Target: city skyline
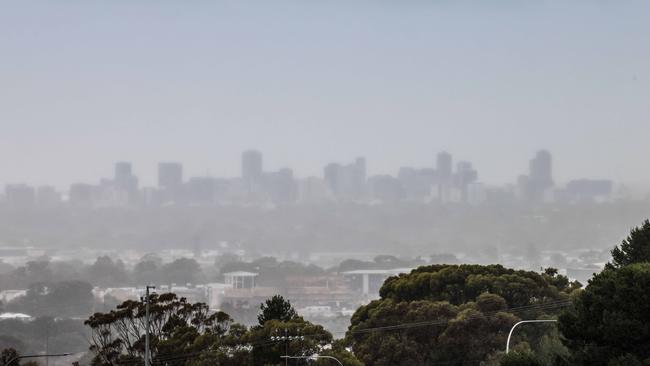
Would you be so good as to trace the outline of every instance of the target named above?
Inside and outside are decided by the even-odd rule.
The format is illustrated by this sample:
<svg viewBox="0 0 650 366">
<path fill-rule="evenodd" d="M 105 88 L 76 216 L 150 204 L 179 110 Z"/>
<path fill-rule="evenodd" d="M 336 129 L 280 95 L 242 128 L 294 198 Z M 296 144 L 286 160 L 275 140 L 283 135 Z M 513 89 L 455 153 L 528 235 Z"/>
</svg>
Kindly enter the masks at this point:
<svg viewBox="0 0 650 366">
<path fill-rule="evenodd" d="M 505 204 L 517 201 L 524 203 L 578 202 L 600 202 L 612 199 L 614 192 L 613 180 L 577 177 L 564 185 L 555 183 L 553 155 L 547 150 L 539 150 L 529 162 L 528 171 L 520 173 L 516 182 L 498 186 L 489 186 L 481 181 L 479 172 L 470 161 L 455 160 L 453 155 L 445 151 L 437 153 L 435 166 L 423 167 L 402 166 L 396 174 L 368 174 L 367 159 L 359 156 L 350 163 L 333 162 L 324 166 L 319 177 L 298 178 L 290 166 L 272 171 L 265 166 L 263 153 L 249 148 L 241 153 L 239 177 L 184 176 L 184 165 L 179 162 L 158 162 L 157 186 L 140 185 L 140 179 L 131 162 L 123 161 L 114 162 L 113 176 L 102 177 L 96 182 L 76 182 L 60 193 L 53 187 L 46 185 L 36 187 L 21 183 L 5 185 L 4 203 L 13 208 L 23 208 L 39 206 L 52 206 L 65 201 L 71 204 L 84 206 L 185 205 L 243 204 L 352 202 L 361 203 L 391 203 L 405 201 L 428 203 L 463 203 L 477 205 L 489 202 Z"/>
<path fill-rule="evenodd" d="M 646 138 L 650 131 L 647 97 L 650 93 L 650 48 L 647 41 L 649 4 L 634 0 L 628 7 L 606 2 L 581 3 L 554 1 L 497 4 L 490 2 L 419 2 L 403 6 L 382 2 L 371 5 L 336 1 L 309 5 L 282 1 L 270 3 L 202 3 L 181 11 L 173 3 L 139 4 L 62 4 L 18 2 L 6 5 L 0 17 L 2 57 L 0 99 L 0 182 L 24 182 L 35 185 L 52 184 L 60 187 L 110 174 L 110 164 L 121 159 L 133 162 L 144 185 L 154 185 L 157 161 L 183 161 L 188 175 L 234 176 L 239 173 L 238 154 L 251 146 L 266 152 L 269 169 L 291 166 L 301 175 L 318 175 L 324 164 L 367 156 L 369 174 L 394 174 L 401 165 L 431 166 L 435 150 L 448 150 L 480 167 L 485 183 L 512 182 L 538 148 L 547 148 L 560 158 L 555 170 L 558 183 L 576 176 L 595 178 L 606 176 L 618 182 L 650 182 L 645 170 Z"/>
<path fill-rule="evenodd" d="M 111 161 L 105 166 L 96 166 L 99 175 L 87 180 L 58 180 L 39 182 L 31 182 L 26 179 L 0 180 L 0 186 L 22 184 L 33 186 L 51 186 L 59 190 L 66 190 L 71 184 L 80 183 L 96 183 L 100 178 L 114 175 L 115 164 L 123 162 L 129 163 L 141 187 L 155 187 L 164 186 L 160 180 L 159 171 L 163 165 L 167 171 L 180 169 L 179 172 L 170 172 L 166 174 L 179 174 L 184 177 L 205 177 L 230 179 L 243 177 L 241 155 L 253 152 L 260 153 L 263 160 L 260 169 L 266 169 L 270 171 L 276 171 L 284 169 L 292 169 L 295 179 L 303 179 L 315 177 L 324 178 L 323 169 L 332 164 L 344 164 L 349 161 L 353 161 L 358 158 L 366 159 L 365 167 L 368 177 L 384 175 L 399 176 L 402 169 L 407 168 L 421 169 L 436 168 L 440 165 L 440 154 L 449 154 L 452 160 L 448 169 L 454 170 L 458 169 L 457 164 L 470 162 L 471 166 L 481 172 L 479 181 L 484 184 L 496 186 L 511 184 L 516 184 L 522 173 L 531 168 L 531 156 L 540 152 L 549 152 L 548 148 L 535 150 L 528 156 L 522 156 L 520 165 L 513 167 L 508 180 L 494 182 L 485 180 L 484 176 L 490 176 L 490 172 L 474 163 L 473 159 L 460 159 L 452 152 L 445 150 L 430 153 L 429 164 L 422 165 L 405 163 L 399 165 L 392 171 L 379 171 L 371 168 L 373 164 L 372 159 L 366 155 L 362 154 L 339 160 L 325 162 L 320 166 L 308 170 L 311 174 L 303 172 L 289 164 L 280 163 L 270 155 L 256 148 L 249 148 L 241 151 L 229 165 L 236 166 L 235 170 L 230 174 L 218 174 L 216 170 L 206 167 L 197 169 L 196 164 L 189 163 L 178 159 L 154 160 L 152 164 L 141 165 L 130 159 L 116 159 Z M 622 184 L 629 183 L 624 180 L 617 180 L 605 174 L 598 176 L 586 176 L 570 175 L 560 179 L 556 179 L 555 183 L 565 184 L 579 178 L 590 179 L 607 179 Z M 554 177 L 558 176 L 557 163 L 552 168 Z M 174 179 L 174 177 L 168 177 L 162 179 Z M 192 171 L 187 168 L 193 167 Z"/>
</svg>

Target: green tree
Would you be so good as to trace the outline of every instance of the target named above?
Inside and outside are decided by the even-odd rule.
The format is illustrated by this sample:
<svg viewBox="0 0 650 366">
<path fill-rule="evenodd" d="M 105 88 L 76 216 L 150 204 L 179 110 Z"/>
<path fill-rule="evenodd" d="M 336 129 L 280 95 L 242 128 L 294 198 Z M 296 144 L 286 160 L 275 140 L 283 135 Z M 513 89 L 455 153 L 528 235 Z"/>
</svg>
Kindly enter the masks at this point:
<svg viewBox="0 0 650 366">
<path fill-rule="evenodd" d="M 225 342 L 229 332 L 232 321 L 229 315 L 222 312 L 210 313 L 208 306 L 202 303 L 190 303 L 184 298 L 179 298 L 174 294 L 151 294 L 150 313 L 151 349 L 154 362 L 164 362 L 171 365 L 182 362 L 178 360 L 171 361 L 171 355 L 181 355 L 205 352 L 212 353 L 221 358 L 227 358 L 228 346 Z M 121 362 L 141 362 L 144 354 L 145 319 L 145 306 L 143 302 L 127 300 L 109 313 L 96 313 L 84 322 L 91 328 L 91 350 L 95 355 L 93 365 L 110 365 Z"/>
<path fill-rule="evenodd" d="M 351 320 L 351 325 L 346 337 L 355 354 L 363 363 L 380 366 L 397 365 L 421 365 L 441 363 L 452 363 L 460 365 L 474 365 L 503 350 L 510 327 L 521 318 L 533 318 L 551 315 L 558 311 L 556 304 L 568 301 L 570 294 L 577 287 L 551 269 L 542 273 L 508 269 L 498 265 L 483 266 L 477 265 L 434 265 L 421 267 L 408 274 L 388 278 L 380 290 L 380 299 L 358 309 Z M 537 342 L 542 335 L 523 329 L 514 339 L 515 343 L 527 339 Z"/>
<path fill-rule="evenodd" d="M 526 352 L 512 352 L 507 355 L 503 356 L 500 362 L 500 366 L 543 366 L 542 364 L 535 356 L 531 351 Z"/>
<path fill-rule="evenodd" d="M 260 305 L 261 312 L 258 316 L 258 321 L 260 326 L 264 326 L 265 323 L 270 320 L 277 320 L 283 322 L 287 322 L 297 317 L 297 313 L 289 301 L 284 299 L 281 295 L 275 295 Z"/>
<path fill-rule="evenodd" d="M 156 283 L 160 281 L 161 277 L 160 270 L 158 264 L 153 260 L 146 260 L 138 262 L 134 267 L 133 270 L 133 280 L 135 284 L 141 286 Z"/>
<path fill-rule="evenodd" d="M 107 287 L 124 285 L 128 283 L 128 277 L 124 263 L 120 259 L 114 262 L 109 256 L 102 256 L 97 258 L 95 262 L 86 269 L 86 277 L 88 281 L 94 285 Z"/>
<path fill-rule="evenodd" d="M 335 358 L 339 360 L 343 365 L 348 366 L 363 366 L 363 363 L 356 358 L 353 353 L 347 350 L 345 346 L 345 340 L 337 340 L 332 343 L 331 348 L 321 352 L 319 355 L 324 356 L 330 356 Z M 332 360 L 321 358 L 315 361 L 314 364 L 317 366 L 333 366 Z"/>
<path fill-rule="evenodd" d="M 15 349 L 11 348 L 7 348 L 2 350 L 0 354 L 0 363 L 4 366 L 20 366 L 19 361 L 17 358 L 19 354 Z"/>
<path fill-rule="evenodd" d="M 606 366 L 612 364 L 621 364 L 622 360 L 636 359 L 640 362 L 650 359 L 650 263 L 639 263 L 615 268 L 609 268 L 594 277 L 584 291 L 577 296 L 574 306 L 561 315 L 559 319 L 559 327 L 565 339 L 565 343 L 573 352 L 572 364 L 579 365 Z"/>
<path fill-rule="evenodd" d="M 201 280 L 202 276 L 202 271 L 197 261 L 190 258 L 180 258 L 172 262 L 163 265 L 161 273 L 163 273 L 165 279 L 168 284 L 174 283 L 180 285 L 191 284 L 195 284 Z"/>
<path fill-rule="evenodd" d="M 622 241 L 621 245 L 616 247 L 611 251 L 612 261 L 607 264 L 607 268 L 619 268 L 626 265 L 637 263 L 650 262 L 650 220 L 645 220 L 642 226 L 633 228 L 628 237 Z"/>
<path fill-rule="evenodd" d="M 252 327 L 245 338 L 246 344 L 252 345 L 251 357 L 254 361 L 254 365 L 275 365 L 284 364 L 284 360 L 280 357 L 283 355 L 300 356 L 307 357 L 317 353 L 326 346 L 332 342 L 332 335 L 321 326 L 309 322 L 304 320 L 300 317 L 294 317 L 285 321 L 273 319 L 266 321 L 263 326 Z"/>
</svg>

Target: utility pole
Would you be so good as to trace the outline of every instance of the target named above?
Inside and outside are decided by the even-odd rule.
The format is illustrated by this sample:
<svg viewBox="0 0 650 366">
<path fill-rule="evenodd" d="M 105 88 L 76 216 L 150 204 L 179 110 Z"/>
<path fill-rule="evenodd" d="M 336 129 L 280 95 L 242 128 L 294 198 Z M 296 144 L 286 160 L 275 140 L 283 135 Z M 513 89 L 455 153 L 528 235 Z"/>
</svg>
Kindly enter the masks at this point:
<svg viewBox="0 0 650 366">
<path fill-rule="evenodd" d="M 293 358 L 295 358 L 288 355 L 288 345 L 290 341 L 295 340 L 300 340 L 304 339 L 304 336 L 300 336 L 299 329 L 298 331 L 298 335 L 294 337 L 295 336 L 288 336 L 288 329 L 284 328 L 284 336 L 271 336 L 271 340 L 274 341 L 284 341 L 285 349 L 285 355 L 279 357 L 285 359 L 285 366 L 288 366 L 288 359 Z M 276 328 L 275 332 L 277 335 L 278 331 Z"/>
<path fill-rule="evenodd" d="M 45 353 L 49 355 L 49 318 L 46 318 L 45 341 L 46 339 L 45 346 Z M 49 358 L 47 355 L 45 359 L 46 363 L 46 366 L 49 366 Z"/>
<path fill-rule="evenodd" d="M 150 315 L 149 311 L 150 295 L 150 289 L 155 289 L 155 286 L 146 285 L 145 306 L 145 362 L 145 366 L 151 366 L 150 340 Z"/>
</svg>

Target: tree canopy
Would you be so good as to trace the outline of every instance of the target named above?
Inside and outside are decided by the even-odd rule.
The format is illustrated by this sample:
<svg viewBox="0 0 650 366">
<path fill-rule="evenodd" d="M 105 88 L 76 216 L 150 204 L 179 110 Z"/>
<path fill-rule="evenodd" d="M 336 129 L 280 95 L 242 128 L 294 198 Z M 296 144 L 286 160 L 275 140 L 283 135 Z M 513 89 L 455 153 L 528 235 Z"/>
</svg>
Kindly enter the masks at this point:
<svg viewBox="0 0 650 366">
<path fill-rule="evenodd" d="M 280 296 L 275 296 L 262 304 L 260 317 L 266 312 L 265 319 L 260 325 L 249 328 L 233 322 L 228 314 L 221 312 L 212 313 L 204 303 L 189 303 L 173 294 L 152 294 L 150 303 L 151 323 L 151 346 L 153 362 L 172 366 L 180 365 L 205 366 L 217 364 L 226 364 L 235 366 L 254 365 L 262 366 L 283 364 L 282 355 L 301 356 L 307 357 L 321 352 L 346 361 L 345 365 L 360 366 L 359 361 L 340 344 L 332 344 L 333 336 L 321 326 L 310 323 L 297 315 L 289 303 Z M 145 308 L 143 302 L 127 301 L 108 313 L 96 313 L 85 322 L 91 329 L 92 350 L 95 355 L 92 365 L 138 364 L 143 361 L 144 351 Z"/>
<path fill-rule="evenodd" d="M 207 342 L 212 344 L 219 345 L 228 332 L 232 321 L 228 315 L 221 312 L 210 314 L 207 304 L 187 302 L 185 298 L 179 298 L 174 294 L 151 294 L 150 301 L 151 350 L 154 361 L 161 360 L 172 355 L 181 355 L 194 352 Z M 143 302 L 127 300 L 109 313 L 95 313 L 84 323 L 91 328 L 91 351 L 95 353 L 94 364 L 101 365 L 110 365 L 120 362 L 130 362 L 143 359 L 144 351 L 145 321 L 145 306 Z"/>
<path fill-rule="evenodd" d="M 650 262 L 650 220 L 646 220 L 640 227 L 636 227 L 632 229 L 628 237 L 622 241 L 621 245 L 616 247 L 611 251 L 612 261 L 607 264 L 607 268 L 619 268 L 626 265 L 637 263 Z"/>
<path fill-rule="evenodd" d="M 274 295 L 272 298 L 267 300 L 260 305 L 261 312 L 258 316 L 258 321 L 260 326 L 264 326 L 265 323 L 270 320 L 277 320 L 283 322 L 287 322 L 297 317 L 297 313 L 289 301 L 284 299 L 281 295 Z"/>
<path fill-rule="evenodd" d="M 632 365 L 650 361 L 650 263 L 638 263 L 615 268 L 609 268 L 594 277 L 584 291 L 577 297 L 574 306 L 561 315 L 559 325 L 568 347 L 573 351 L 573 365 Z"/>
<path fill-rule="evenodd" d="M 421 267 L 408 274 L 389 278 L 380 289 L 380 299 L 358 309 L 352 319 L 347 338 L 356 356 L 366 364 L 379 365 L 420 365 L 452 362 L 459 365 L 474 365 L 504 348 L 508 332 L 511 326 L 522 318 L 549 316 L 558 311 L 558 306 L 568 301 L 569 295 L 577 286 L 553 270 L 540 273 L 507 269 L 499 265 L 433 265 Z M 540 336 L 532 332 L 523 330 L 514 341 Z"/>
</svg>

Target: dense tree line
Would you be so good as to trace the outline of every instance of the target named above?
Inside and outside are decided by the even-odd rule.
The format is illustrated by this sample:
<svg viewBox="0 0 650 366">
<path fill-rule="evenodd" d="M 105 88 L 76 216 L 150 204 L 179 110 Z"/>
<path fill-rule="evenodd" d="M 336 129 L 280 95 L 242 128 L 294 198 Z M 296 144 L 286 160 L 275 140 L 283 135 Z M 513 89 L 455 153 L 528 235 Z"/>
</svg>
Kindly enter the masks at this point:
<svg viewBox="0 0 650 366">
<path fill-rule="evenodd" d="M 502 366 L 624 366 L 650 365 L 650 222 L 646 221 L 612 250 L 612 260 L 600 274 L 594 276 L 584 289 L 550 267 L 541 273 L 510 269 L 497 265 L 424 265 L 406 274 L 389 278 L 382 286 L 379 299 L 359 308 L 352 318 L 350 327 L 344 339 L 335 341 L 330 333 L 298 316 L 290 303 L 277 295 L 260 306 L 257 325 L 249 327 L 238 324 L 224 311 L 212 313 L 204 303 L 190 303 L 174 294 L 153 295 L 151 300 L 152 322 L 152 347 L 155 361 L 169 365 L 231 364 L 236 365 L 278 365 L 284 354 L 301 357 L 330 354 L 350 365 L 434 365 L 438 364 Z M 144 304 L 140 301 L 126 301 L 107 313 L 96 313 L 85 322 L 90 328 L 94 366 L 142 363 L 144 348 Z M 84 282 L 50 283 L 39 281 L 31 285 L 20 306 L 42 311 L 37 305 L 47 302 L 54 308 L 66 307 L 65 298 L 86 296 L 91 286 Z M 250 269 L 271 273 L 280 268 L 304 274 L 319 270 L 269 258 L 262 258 L 256 262 L 222 263 L 218 271 Z M 506 356 L 503 352 L 508 331 L 521 319 L 559 319 L 558 326 L 543 324 L 518 329 L 513 339 L 512 352 Z M 34 279 L 44 279 L 49 267 L 38 263 L 30 263 L 19 273 Z M 92 267 L 97 275 L 121 264 L 105 259 L 99 259 Z M 151 273 L 162 265 L 151 258 L 141 262 L 138 273 Z M 0 347 L 24 347 L 19 340 L 0 336 Z M 377 266 L 397 264 L 396 258 L 379 257 L 374 261 Z M 177 268 L 192 268 L 192 263 L 177 262 Z M 84 310 L 71 308 L 68 315 Z M 13 352 L 5 349 L 4 357 Z M 166 267 L 172 274 L 174 267 Z"/>
<path fill-rule="evenodd" d="M 560 327 L 567 345 L 572 352 L 572 365 L 615 366 L 638 366 L 650 364 L 650 221 L 646 220 L 641 226 L 633 229 L 630 234 L 621 244 L 612 250 L 612 261 L 608 263 L 604 271 L 594 276 L 585 289 L 576 299 L 573 306 L 560 317 Z"/>
<path fill-rule="evenodd" d="M 234 323 L 231 317 L 223 312 L 211 313 L 205 304 L 189 302 L 170 293 L 164 294 L 153 294 L 150 299 L 151 347 L 153 362 L 169 365 L 211 365 L 218 364 L 241 365 L 278 365 L 283 363 L 282 355 L 309 357 L 320 352 L 326 352 L 346 360 L 346 365 L 361 365 L 341 345 L 333 343 L 333 336 L 320 326 L 306 321 L 297 315 L 291 304 L 280 296 L 276 296 L 261 304 L 258 324 L 250 328 Z M 93 365 L 139 364 L 144 360 L 145 306 L 143 302 L 126 301 L 107 313 L 96 313 L 85 322 L 91 330 Z"/>
<path fill-rule="evenodd" d="M 579 286 L 551 269 L 542 274 L 534 272 L 508 269 L 498 265 L 434 265 L 421 267 L 408 274 L 389 278 L 380 289 L 380 299 L 358 309 L 352 319 L 347 339 L 357 357 L 367 365 L 422 365 L 452 363 L 459 365 L 473 365 L 494 358 L 505 346 L 506 337 L 511 327 L 522 318 L 548 317 L 558 313 L 560 304 L 568 302 L 571 295 Z M 537 346 L 542 335 L 532 331 L 524 331 L 518 335 L 517 341 L 527 341 Z"/>
</svg>

